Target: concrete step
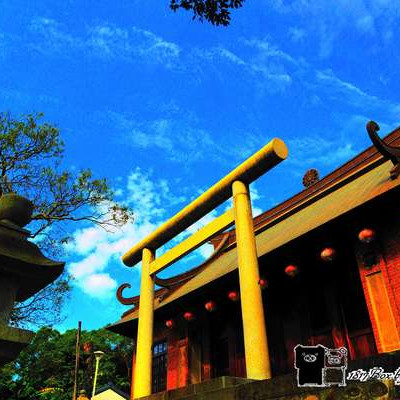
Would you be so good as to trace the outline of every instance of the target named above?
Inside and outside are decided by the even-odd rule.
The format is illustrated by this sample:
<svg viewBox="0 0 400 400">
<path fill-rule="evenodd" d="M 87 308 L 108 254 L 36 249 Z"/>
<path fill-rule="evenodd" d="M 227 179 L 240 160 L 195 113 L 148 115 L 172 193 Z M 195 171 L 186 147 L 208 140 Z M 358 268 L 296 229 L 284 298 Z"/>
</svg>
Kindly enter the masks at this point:
<svg viewBox="0 0 400 400">
<path fill-rule="evenodd" d="M 269 380 L 257 381 L 251 381 L 246 379 L 230 377 L 222 377 L 184 388 L 175 390 L 157 393 L 141 399 L 152 400 L 391 400 L 400 399 L 400 386 L 395 386 L 393 382 L 384 384 L 384 383 L 377 381 L 350 383 L 345 387 L 314 388 L 302 387 L 298 387 L 295 375 L 293 374 L 273 378 Z"/>
<path fill-rule="evenodd" d="M 228 376 L 223 376 L 217 378 L 205 381 L 200 383 L 194 384 L 189 385 L 185 387 L 168 391 L 156 393 L 141 399 L 146 400 L 175 400 L 188 398 L 194 396 L 206 394 L 221 390 L 229 389 L 253 381 L 245 378 L 232 377 Z"/>
</svg>

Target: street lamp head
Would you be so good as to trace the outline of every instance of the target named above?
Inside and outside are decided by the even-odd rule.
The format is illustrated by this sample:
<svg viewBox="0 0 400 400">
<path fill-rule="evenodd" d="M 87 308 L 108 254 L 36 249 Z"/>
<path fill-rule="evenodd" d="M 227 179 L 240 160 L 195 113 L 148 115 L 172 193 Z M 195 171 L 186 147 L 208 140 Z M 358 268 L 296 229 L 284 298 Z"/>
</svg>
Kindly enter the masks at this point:
<svg viewBox="0 0 400 400">
<path fill-rule="evenodd" d="M 98 360 L 98 361 L 102 358 L 105 353 L 101 351 L 96 351 L 93 353 L 95 356 L 96 360 Z"/>
</svg>

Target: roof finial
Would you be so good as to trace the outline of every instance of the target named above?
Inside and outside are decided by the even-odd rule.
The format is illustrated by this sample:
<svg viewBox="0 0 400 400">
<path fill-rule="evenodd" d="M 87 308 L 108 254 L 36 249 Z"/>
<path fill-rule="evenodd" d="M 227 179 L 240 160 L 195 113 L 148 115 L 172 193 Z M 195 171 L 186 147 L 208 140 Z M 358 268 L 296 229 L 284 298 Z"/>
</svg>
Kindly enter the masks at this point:
<svg viewBox="0 0 400 400">
<path fill-rule="evenodd" d="M 319 181 L 319 174 L 317 170 L 315 169 L 309 169 L 305 174 L 303 177 L 303 186 L 307 188 Z"/>
<path fill-rule="evenodd" d="M 374 121 L 369 121 L 366 126 L 367 131 L 370 138 L 377 150 L 381 153 L 384 158 L 391 160 L 394 166 L 390 171 L 390 175 L 393 180 L 398 177 L 400 173 L 400 148 L 398 147 L 391 146 L 387 144 L 379 137 L 377 133 L 380 129 L 379 125 Z"/>
</svg>

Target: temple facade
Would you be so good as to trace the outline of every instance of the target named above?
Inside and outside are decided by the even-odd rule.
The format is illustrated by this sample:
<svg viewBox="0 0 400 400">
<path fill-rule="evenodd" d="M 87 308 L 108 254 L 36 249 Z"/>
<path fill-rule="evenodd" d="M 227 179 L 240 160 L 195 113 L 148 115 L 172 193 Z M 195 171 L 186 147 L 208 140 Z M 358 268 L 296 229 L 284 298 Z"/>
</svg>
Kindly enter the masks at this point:
<svg viewBox="0 0 400 400">
<path fill-rule="evenodd" d="M 361 360 L 400 350 L 400 220 L 399 216 L 400 192 L 400 178 L 393 174 L 393 161 L 382 155 L 373 145 L 322 179 L 311 179 L 303 191 L 253 219 L 259 270 L 258 284 L 261 290 L 268 350 L 267 355 L 272 377 L 294 373 L 294 347 L 299 344 L 306 345 L 320 344 L 332 349 L 342 347 L 347 348 L 349 360 Z M 246 377 L 246 364 L 239 278 L 236 230 L 232 229 L 212 237 L 214 252 L 209 260 L 187 272 L 170 279 L 156 279 L 157 288 L 154 298 L 154 321 L 152 355 L 152 393 L 179 388 L 223 376 Z M 132 308 L 123 314 L 122 319 L 106 328 L 131 338 L 136 342 L 140 298 L 123 299 L 120 290 L 119 297 L 124 304 L 131 304 Z M 400 146 L 400 127 L 385 138 L 385 143 Z M 251 344 L 257 350 L 258 342 Z M 133 378 L 132 393 L 135 383 Z"/>
</svg>

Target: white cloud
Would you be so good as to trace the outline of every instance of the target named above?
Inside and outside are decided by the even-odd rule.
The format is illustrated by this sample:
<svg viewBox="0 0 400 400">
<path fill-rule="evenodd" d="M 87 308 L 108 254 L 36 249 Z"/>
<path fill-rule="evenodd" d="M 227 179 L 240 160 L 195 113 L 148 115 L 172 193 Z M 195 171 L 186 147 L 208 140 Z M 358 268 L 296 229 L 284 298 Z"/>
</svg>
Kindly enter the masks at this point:
<svg viewBox="0 0 400 400">
<path fill-rule="evenodd" d="M 358 19 L 356 23 L 358 28 L 361 32 L 368 33 L 374 33 L 375 29 L 374 20 L 372 16 L 370 15 L 364 15 Z"/>
<path fill-rule="evenodd" d="M 37 17 L 32 19 L 30 26 L 31 33 L 37 36 L 42 40 L 39 41 L 33 40 L 29 43 L 31 47 L 43 53 L 52 52 L 63 53 L 65 50 L 83 47 L 84 43 L 81 38 L 76 37 L 63 30 L 63 26 L 55 20 L 42 17 Z"/>
<path fill-rule="evenodd" d="M 179 56 L 180 50 L 179 46 L 174 43 L 166 41 L 160 37 L 149 31 L 134 27 L 130 29 L 124 29 L 109 25 L 104 24 L 90 28 L 89 37 L 85 39 L 85 43 L 88 48 L 92 48 L 96 55 L 112 58 L 124 58 L 128 60 L 134 61 L 139 57 L 151 63 L 167 63 L 166 65 L 171 67 Z"/>
<path fill-rule="evenodd" d="M 267 86 L 270 91 L 283 90 L 287 88 L 292 82 L 291 76 L 286 70 L 285 64 L 290 63 L 297 63 L 289 55 L 271 44 L 267 39 L 245 39 L 241 38 L 239 42 L 255 50 L 255 54 L 251 56 L 242 57 L 235 53 L 231 50 L 223 47 L 201 48 L 196 49 L 192 52 L 193 62 L 196 63 L 196 68 L 200 68 L 202 75 L 208 75 L 211 66 L 215 68 L 214 74 L 219 75 L 220 63 L 227 63 L 245 73 L 246 78 L 254 81 L 258 85 Z M 199 66 L 199 60 L 204 60 L 207 62 L 203 71 Z M 221 74 L 221 80 L 225 80 L 226 76 Z"/>
<path fill-rule="evenodd" d="M 193 56 L 198 59 L 198 58 L 206 60 L 210 62 L 217 62 L 226 61 L 239 66 L 245 66 L 247 63 L 233 52 L 225 48 L 221 47 L 213 47 L 208 49 L 204 48 L 198 48 L 193 50 Z"/>
<path fill-rule="evenodd" d="M 355 108 L 360 108 L 364 111 L 371 111 L 375 113 L 379 113 L 384 112 L 389 119 L 398 118 L 398 114 L 400 113 L 400 103 L 395 103 L 388 100 L 382 99 L 377 96 L 368 93 L 352 83 L 339 78 L 330 70 L 326 71 L 316 71 L 315 75 L 316 77 L 317 90 L 319 91 L 320 96 L 324 94 L 332 99 L 339 101 L 341 104 L 345 103 Z"/>
<path fill-rule="evenodd" d="M 369 95 L 354 85 L 348 82 L 341 80 L 334 75 L 332 71 L 329 70 L 324 72 L 320 71 L 316 71 L 316 78 L 321 81 L 331 86 L 332 91 L 338 91 L 342 94 L 353 94 L 357 96 L 365 98 L 365 99 L 375 101 L 378 97 Z"/>
<path fill-rule="evenodd" d="M 108 233 L 103 229 L 100 230 L 96 227 L 91 227 L 76 231 L 74 235 L 75 243 L 74 247 L 74 251 L 81 255 L 86 255 L 95 249 L 96 243 L 101 242 L 105 240 Z M 68 243 L 67 246 L 71 246 Z"/>
<path fill-rule="evenodd" d="M 298 43 L 302 41 L 303 41 L 306 36 L 307 35 L 305 30 L 297 27 L 290 27 L 288 31 L 288 35 L 291 41 L 295 42 L 293 43 Z"/>
<path fill-rule="evenodd" d="M 252 207 L 252 211 L 253 217 L 255 217 L 261 214 L 264 210 L 254 204 L 264 197 L 260 195 L 257 188 L 256 189 L 256 184 L 253 182 L 250 186 L 250 195 Z"/>
<path fill-rule="evenodd" d="M 255 48 L 259 50 L 258 58 L 260 58 L 264 61 L 271 58 L 274 59 L 279 59 L 283 61 L 295 64 L 299 63 L 294 58 L 274 45 L 267 39 L 242 39 L 243 43 L 251 47 Z"/>
<path fill-rule="evenodd" d="M 41 17 L 32 18 L 30 26 L 31 35 L 29 39 L 29 46 L 37 51 L 46 54 L 52 53 L 63 56 L 68 56 L 73 52 L 77 52 L 86 56 L 88 55 L 110 60 L 116 59 L 131 62 L 141 61 L 152 64 L 160 64 L 168 68 L 178 67 L 178 61 L 181 50 L 177 44 L 170 42 L 151 32 L 134 26 L 130 28 L 122 28 L 106 23 L 90 27 L 79 35 L 69 33 L 68 28 L 55 20 Z"/>
<path fill-rule="evenodd" d="M 292 14 L 297 20 L 297 26 L 304 22 L 304 29 L 319 38 L 320 44 L 320 53 L 321 57 L 329 57 L 338 41 L 343 39 L 342 35 L 346 32 L 361 35 L 370 35 L 379 36 L 384 39 L 387 38 L 387 31 L 393 30 L 398 24 L 398 19 L 400 15 L 400 4 L 398 1 L 386 0 L 338 0 L 334 2 L 330 1 L 294 0 L 290 2 L 282 0 L 269 0 L 268 5 L 280 13 L 287 15 Z"/>
<path fill-rule="evenodd" d="M 322 135 L 314 135 L 312 136 L 304 136 L 288 140 L 288 146 L 291 151 L 292 157 L 286 161 L 288 164 L 292 164 L 302 168 L 299 174 L 303 174 L 308 168 L 331 167 L 336 166 L 352 158 L 356 153 L 352 143 L 348 141 L 338 145 L 338 139 L 336 136 L 335 140 L 328 140 Z"/>
<path fill-rule="evenodd" d="M 109 274 L 103 274 L 93 274 L 85 278 L 84 282 L 82 286 L 83 291 L 92 296 L 99 298 L 107 298 L 113 296 L 116 288 L 117 288 L 117 283 L 115 279 L 111 278 Z"/>
<path fill-rule="evenodd" d="M 232 160 L 232 156 L 239 156 L 238 151 L 233 150 L 224 145 L 217 142 L 208 131 L 195 126 L 196 122 L 189 119 L 183 114 L 176 118 L 161 118 L 149 121 L 140 121 L 127 115 L 109 111 L 107 114 L 109 123 L 111 122 L 116 140 L 123 140 L 124 143 L 140 149 L 150 149 L 160 151 L 166 159 L 184 164 L 186 166 L 194 162 L 206 159 L 213 162 L 224 163 Z"/>
<path fill-rule="evenodd" d="M 135 218 L 134 222 L 117 230 L 112 234 L 97 226 L 82 228 L 74 232 L 72 241 L 64 247 L 73 261 L 68 264 L 68 270 L 76 278 L 75 283 L 79 288 L 92 297 L 103 298 L 115 293 L 116 284 L 111 269 L 114 264 L 119 268 L 124 268 L 121 261 L 122 255 L 134 245 L 150 233 L 161 224 L 166 217 L 167 207 L 181 203 L 186 198 L 173 194 L 166 180 L 153 180 L 151 172 L 146 173 L 137 167 L 127 178 L 124 190 L 124 202 L 132 207 Z"/>
<path fill-rule="evenodd" d="M 110 258 L 111 258 L 112 254 L 94 252 L 83 256 L 85 257 L 77 262 L 70 263 L 68 268 L 70 273 L 77 279 L 84 278 L 93 273 L 104 270 L 107 265 Z M 93 245 L 93 249 L 97 249 L 97 244 Z M 79 242 L 74 238 L 75 242 L 79 244 Z"/>
</svg>

